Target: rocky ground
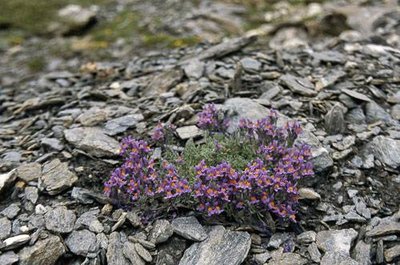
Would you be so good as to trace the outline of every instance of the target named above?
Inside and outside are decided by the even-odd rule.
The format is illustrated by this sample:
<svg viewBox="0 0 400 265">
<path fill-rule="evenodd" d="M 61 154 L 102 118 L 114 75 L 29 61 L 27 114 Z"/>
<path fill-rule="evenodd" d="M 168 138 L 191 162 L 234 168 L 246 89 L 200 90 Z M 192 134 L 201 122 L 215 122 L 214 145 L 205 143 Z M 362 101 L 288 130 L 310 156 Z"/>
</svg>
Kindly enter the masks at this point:
<svg viewBox="0 0 400 265">
<path fill-rule="evenodd" d="M 130 49 L 118 54 L 118 47 L 109 47 L 116 57 L 107 61 L 90 61 L 82 54 L 66 58 L 53 58 L 47 66 L 32 74 L 21 62 L 33 54 L 34 43 L 39 41 L 44 47 L 60 40 L 52 39 L 46 44 L 43 38 L 28 38 L 24 44 L 3 49 L 1 58 L 0 135 L 0 264 L 117 264 L 219 265 L 246 264 L 400 264 L 400 11 L 397 3 L 376 1 L 339 4 L 312 4 L 294 9 L 281 3 L 264 15 L 265 23 L 250 31 L 238 30 L 234 37 L 205 42 L 189 47 L 138 53 Z M 167 216 L 143 223 L 135 210 L 121 209 L 102 194 L 102 184 L 119 161 L 117 157 L 118 142 L 125 134 L 145 138 L 158 121 L 175 123 L 182 146 L 189 138 L 200 139 L 201 133 L 196 126 L 196 114 L 204 104 L 210 102 L 223 105 L 234 118 L 263 118 L 270 108 L 278 110 L 285 118 L 300 120 L 305 131 L 299 141 L 304 141 L 313 146 L 313 162 L 317 176 L 302 183 L 299 223 L 288 227 L 278 223 L 265 228 L 251 223 L 237 224 L 207 220 L 193 213 L 174 218 Z M 230 16 L 220 16 L 229 21 L 243 6 L 229 4 Z M 193 16 L 180 19 L 186 24 Z M 37 51 L 47 56 L 47 49 Z"/>
</svg>

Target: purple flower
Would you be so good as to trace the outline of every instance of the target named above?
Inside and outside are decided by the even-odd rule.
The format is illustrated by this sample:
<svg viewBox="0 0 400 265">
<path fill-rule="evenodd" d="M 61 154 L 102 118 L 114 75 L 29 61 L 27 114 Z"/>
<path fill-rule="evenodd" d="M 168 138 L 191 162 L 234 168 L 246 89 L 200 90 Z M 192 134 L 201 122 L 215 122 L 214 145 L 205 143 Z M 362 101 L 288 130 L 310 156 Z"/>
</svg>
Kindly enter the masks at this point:
<svg viewBox="0 0 400 265">
<path fill-rule="evenodd" d="M 214 104 L 209 104 L 204 106 L 202 111 L 198 114 L 198 122 L 197 124 L 199 128 L 211 131 L 212 132 L 225 132 L 228 127 L 228 120 L 221 111 L 218 111 Z"/>
</svg>

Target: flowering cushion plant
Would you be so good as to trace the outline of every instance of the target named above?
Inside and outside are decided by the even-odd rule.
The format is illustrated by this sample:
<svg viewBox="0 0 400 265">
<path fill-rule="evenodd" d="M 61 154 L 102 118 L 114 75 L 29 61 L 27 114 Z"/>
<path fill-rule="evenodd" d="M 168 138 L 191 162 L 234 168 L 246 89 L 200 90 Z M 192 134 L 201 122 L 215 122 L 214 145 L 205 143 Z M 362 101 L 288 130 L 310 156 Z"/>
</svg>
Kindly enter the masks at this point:
<svg viewBox="0 0 400 265">
<path fill-rule="evenodd" d="M 105 184 L 105 191 L 107 195 L 117 194 L 136 206 L 145 207 L 154 202 L 172 205 L 183 205 L 187 208 L 202 212 L 209 216 L 225 213 L 230 216 L 239 211 L 259 214 L 272 213 L 281 219 L 295 221 L 296 207 L 298 200 L 297 184 L 300 179 L 314 174 L 310 160 L 311 153 L 309 145 L 295 145 L 295 140 L 302 130 L 298 122 L 289 122 L 283 127 L 277 126 L 277 114 L 273 112 L 263 119 L 255 121 L 245 119 L 241 120 L 237 132 L 228 134 L 229 119 L 213 105 L 206 105 L 198 116 L 198 127 L 206 131 L 204 144 L 195 144 L 189 140 L 182 152 L 176 151 L 168 144 L 175 128 L 170 125 L 157 125 L 153 132 L 152 141 L 163 149 L 163 159 L 152 158 L 153 150 L 146 141 L 126 137 L 121 143 L 120 155 L 124 158 L 122 165 L 114 170 L 110 178 Z"/>
</svg>

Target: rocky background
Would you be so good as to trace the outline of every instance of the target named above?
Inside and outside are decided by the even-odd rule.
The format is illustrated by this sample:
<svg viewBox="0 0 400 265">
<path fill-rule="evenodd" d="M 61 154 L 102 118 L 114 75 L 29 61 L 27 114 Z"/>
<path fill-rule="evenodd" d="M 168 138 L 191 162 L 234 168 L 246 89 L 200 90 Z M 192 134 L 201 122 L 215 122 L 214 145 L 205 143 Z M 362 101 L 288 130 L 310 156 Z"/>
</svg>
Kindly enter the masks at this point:
<svg viewBox="0 0 400 265">
<path fill-rule="evenodd" d="M 164 1 L 108 0 L 88 1 L 0 0 L 0 264 L 48 265 L 55 264 L 158 264 L 179 265 L 288 264 L 400 264 L 400 10 L 398 1 L 263 1 L 259 0 L 217 1 Z M 102 184 L 119 161 L 116 156 L 119 140 L 127 134 L 145 138 L 158 121 L 175 123 L 182 146 L 189 139 L 201 140 L 201 132 L 196 126 L 196 114 L 204 104 L 210 102 L 223 105 L 234 117 L 263 118 L 270 107 L 278 110 L 284 118 L 300 120 L 305 130 L 300 140 L 312 145 L 316 176 L 302 183 L 298 224 L 290 226 L 268 222 L 268 228 L 253 223 L 237 224 L 205 219 L 192 213 L 178 217 L 165 216 L 143 222 L 135 210 L 120 209 L 102 194 Z"/>
</svg>

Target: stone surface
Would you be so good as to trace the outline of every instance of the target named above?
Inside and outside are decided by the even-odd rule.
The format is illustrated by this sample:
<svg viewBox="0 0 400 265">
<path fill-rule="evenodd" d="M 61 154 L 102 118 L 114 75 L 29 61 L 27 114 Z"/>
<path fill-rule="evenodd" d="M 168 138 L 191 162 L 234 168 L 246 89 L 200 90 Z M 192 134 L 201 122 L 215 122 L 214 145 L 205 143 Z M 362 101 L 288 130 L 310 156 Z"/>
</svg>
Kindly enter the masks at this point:
<svg viewBox="0 0 400 265">
<path fill-rule="evenodd" d="M 95 234 L 87 230 L 80 230 L 78 231 L 74 231 L 66 238 L 65 242 L 71 252 L 77 255 L 83 256 L 87 256 L 89 253 L 93 253 L 97 250 L 98 246 L 96 236 Z"/>
<path fill-rule="evenodd" d="M 15 170 L 13 170 L 7 173 L 1 174 L 0 175 L 0 194 L 3 192 L 3 188 L 5 191 L 5 188 L 12 184 L 15 181 L 16 177 Z"/>
<path fill-rule="evenodd" d="M 400 223 L 398 222 L 382 222 L 376 226 L 371 230 L 366 232 L 366 236 L 371 237 L 383 236 L 393 234 L 400 233 Z"/>
<path fill-rule="evenodd" d="M 173 227 L 172 226 L 169 221 L 165 220 L 156 220 L 153 225 L 153 227 L 149 235 L 148 240 L 156 244 L 164 242 L 168 240 L 172 235 L 174 231 Z"/>
<path fill-rule="evenodd" d="M 47 212 L 45 216 L 45 221 L 46 229 L 58 233 L 69 233 L 73 230 L 76 218 L 76 216 L 72 210 L 68 210 L 67 207 L 63 206 L 59 206 Z"/>
<path fill-rule="evenodd" d="M 314 191 L 313 189 L 309 188 L 301 188 L 298 190 L 299 194 L 299 199 L 317 200 L 319 200 L 321 199 L 321 195 Z"/>
<path fill-rule="evenodd" d="M 372 101 L 366 105 L 366 116 L 367 122 L 371 123 L 381 121 L 386 122 L 390 122 L 392 119 L 389 113 L 388 113 L 380 106 L 376 103 Z"/>
<path fill-rule="evenodd" d="M 11 231 L 11 222 L 8 218 L 4 217 L 2 218 L 0 218 L 0 240 L 7 238 L 10 235 Z"/>
<path fill-rule="evenodd" d="M 328 252 L 322 257 L 320 265 L 359 265 L 359 263 L 351 258 L 350 256 L 345 254 L 342 252 Z"/>
<path fill-rule="evenodd" d="M 9 219 L 13 219 L 17 216 L 20 211 L 20 208 L 18 204 L 17 203 L 13 203 L 2 211 L 0 213 Z"/>
<path fill-rule="evenodd" d="M 124 116 L 107 121 L 104 127 L 105 131 L 105 133 L 112 136 L 123 132 L 130 128 L 135 126 L 138 122 L 142 121 L 144 118 L 142 114 L 130 114 Z"/>
<path fill-rule="evenodd" d="M 50 195 L 54 195 L 58 194 L 67 189 L 71 187 L 78 179 L 75 173 L 74 173 L 68 169 L 68 165 L 66 162 L 62 163 L 59 159 L 55 159 L 50 162 L 45 164 L 44 164 L 41 177 L 40 178 L 40 182 L 39 187 L 46 190 Z"/>
<path fill-rule="evenodd" d="M 388 137 L 382 136 L 376 136 L 372 141 L 369 147 L 374 155 L 376 159 L 377 159 L 386 165 L 390 167 L 397 168 L 400 164 L 400 140 L 394 140 Z"/>
<path fill-rule="evenodd" d="M 37 241 L 34 245 L 27 247 L 23 248 L 18 254 L 20 261 L 19 265 L 51 265 L 55 264 L 58 259 L 65 253 L 65 249 L 61 239 L 58 236 L 50 235 L 45 239 Z"/>
<path fill-rule="evenodd" d="M 270 261 L 265 264 L 272 265 L 302 265 L 307 264 L 307 259 L 303 257 L 296 253 L 283 253 L 283 254 L 275 258 L 271 261 Z"/>
<path fill-rule="evenodd" d="M 0 245 L 0 249 L 4 250 L 8 250 L 17 248 L 24 244 L 28 242 L 31 238 L 29 235 L 25 234 L 21 234 L 21 235 L 14 236 L 6 239 L 5 241 L 4 239 L 3 245 Z"/>
<path fill-rule="evenodd" d="M 13 251 L 9 251 L 0 255 L 0 264 L 5 265 L 10 265 L 15 264 L 19 261 L 19 257 Z"/>
<path fill-rule="evenodd" d="M 332 135 L 343 133 L 346 129 L 345 124 L 343 109 L 339 104 L 335 104 L 329 111 L 325 116 L 325 127 L 327 132 Z"/>
<path fill-rule="evenodd" d="M 67 141 L 78 148 L 83 150 L 94 156 L 99 157 L 105 157 L 114 156 L 118 154 L 119 143 L 114 139 L 106 135 L 102 129 L 95 127 L 87 127 L 81 128 L 68 129 L 63 132 Z"/>
<path fill-rule="evenodd" d="M 189 240 L 196 241 L 202 241 L 207 238 L 207 233 L 195 217 L 191 216 L 189 217 L 180 217 L 173 220 L 171 224 L 175 233 Z"/>
<path fill-rule="evenodd" d="M 360 240 L 356 245 L 354 249 L 354 259 L 361 265 L 370 265 L 372 264 L 371 257 L 371 245 L 364 242 L 365 241 Z"/>
<path fill-rule="evenodd" d="M 176 131 L 178 135 L 182 140 L 186 140 L 191 138 L 195 138 L 198 137 L 202 135 L 202 132 L 197 126 L 193 125 L 189 125 L 191 126 L 186 126 L 177 128 Z"/>
<path fill-rule="evenodd" d="M 42 166 L 38 163 L 26 163 L 28 164 L 23 164 L 18 167 L 17 170 L 17 174 L 18 178 L 24 180 L 25 182 L 36 181 L 40 178 L 42 169 Z"/>
<path fill-rule="evenodd" d="M 387 262 L 391 262 L 395 260 L 396 258 L 400 257 L 400 245 L 397 245 L 385 250 L 384 253 L 385 259 Z"/>
<path fill-rule="evenodd" d="M 221 226 L 216 226 L 211 228 L 207 239 L 199 243 L 195 243 L 189 248 L 185 252 L 178 265 L 187 265 L 191 264 L 204 265 L 239 265 L 244 261 L 250 248 L 251 241 L 250 236 L 247 232 L 236 232 L 227 230 Z"/>
<path fill-rule="evenodd" d="M 123 244 L 123 252 L 124 256 L 131 262 L 128 264 L 135 265 L 144 265 L 146 264 L 139 255 L 136 250 L 135 245 L 136 244 L 129 242 L 127 242 Z"/>
<path fill-rule="evenodd" d="M 123 265 L 133 265 L 125 258 L 124 254 L 125 244 L 121 240 L 121 236 L 119 232 L 114 232 L 110 234 L 109 239 L 107 250 L 107 254 L 106 255 L 108 264 Z"/>
<path fill-rule="evenodd" d="M 352 228 L 351 229 L 335 230 L 325 230 L 317 233 L 316 242 L 318 246 L 322 251 L 327 252 L 337 252 L 344 253 L 348 255 L 353 241 L 357 237 L 358 233 Z"/>
<path fill-rule="evenodd" d="M 254 59 L 249 57 L 246 57 L 242 59 L 241 58 L 240 63 L 241 63 L 244 70 L 247 71 L 251 72 L 255 71 L 259 71 L 261 67 L 261 63 L 258 61 Z"/>
<path fill-rule="evenodd" d="M 314 90 L 314 86 L 308 79 L 294 76 L 289 74 L 284 74 L 286 75 L 281 76 L 280 80 L 282 84 L 288 87 L 292 92 L 297 93 L 304 96 L 314 96 L 318 94 L 318 92 Z"/>
</svg>

